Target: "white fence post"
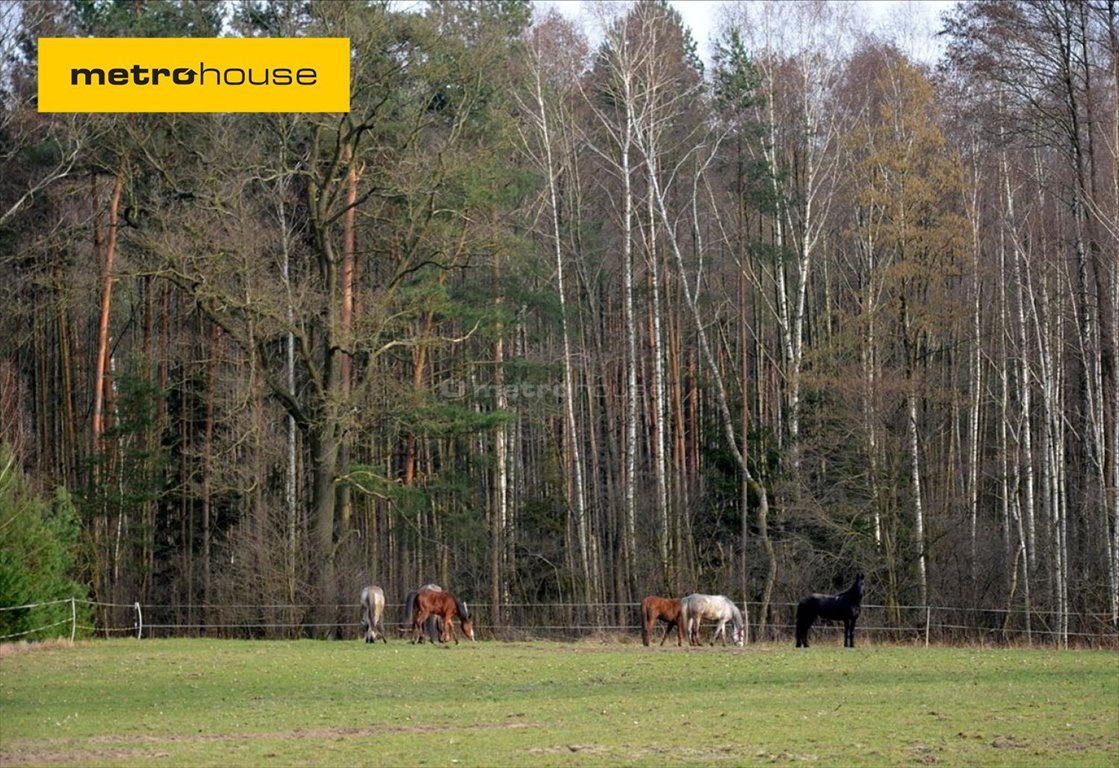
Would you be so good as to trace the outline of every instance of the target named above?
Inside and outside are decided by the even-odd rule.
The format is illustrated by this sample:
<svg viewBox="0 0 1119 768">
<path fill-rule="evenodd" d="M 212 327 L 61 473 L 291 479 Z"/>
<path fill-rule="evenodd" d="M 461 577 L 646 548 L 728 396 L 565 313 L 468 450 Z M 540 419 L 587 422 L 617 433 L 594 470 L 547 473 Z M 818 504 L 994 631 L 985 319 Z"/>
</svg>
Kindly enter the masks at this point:
<svg viewBox="0 0 1119 768">
<path fill-rule="evenodd" d="M 141 607 L 138 601 L 134 603 L 134 608 L 136 612 L 137 616 L 137 639 L 142 639 L 142 627 L 143 629 L 142 612 Z"/>
<path fill-rule="evenodd" d="M 929 646 L 929 639 L 931 623 L 931 607 L 926 606 L 926 620 L 925 643 L 925 647 L 928 648 Z"/>
<path fill-rule="evenodd" d="M 71 611 L 71 643 L 73 643 L 76 635 L 76 601 L 74 597 L 70 597 Z"/>
</svg>

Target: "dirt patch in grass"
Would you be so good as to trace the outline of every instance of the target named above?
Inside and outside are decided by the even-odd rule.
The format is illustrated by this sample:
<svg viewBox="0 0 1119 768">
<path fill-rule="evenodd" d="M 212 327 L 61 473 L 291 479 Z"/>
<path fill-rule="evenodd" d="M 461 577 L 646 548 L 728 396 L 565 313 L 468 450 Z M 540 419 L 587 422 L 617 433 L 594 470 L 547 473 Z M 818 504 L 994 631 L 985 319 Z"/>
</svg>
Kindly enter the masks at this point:
<svg viewBox="0 0 1119 768">
<path fill-rule="evenodd" d="M 34 748 L 14 752 L 0 751 L 0 764 L 6 766 L 52 765 L 63 765 L 84 764 L 95 761 L 105 761 L 110 762 L 140 759 L 156 759 L 170 757 L 168 752 L 148 752 L 137 750 L 84 749 L 79 751 L 69 750 L 45 750 Z"/>
<path fill-rule="evenodd" d="M 469 726 L 438 725 L 350 727 L 306 729 L 285 731 L 214 734 L 192 734 L 96 736 L 80 740 L 70 739 L 58 739 L 38 740 L 26 748 L 6 749 L 0 750 L 0 766 L 14 766 L 56 764 L 81 764 L 95 761 L 134 760 L 138 758 L 150 758 L 155 759 L 169 757 L 170 753 L 141 749 L 142 745 L 177 743 L 227 743 L 253 741 L 316 740 L 362 738 L 405 733 L 427 734 L 432 733 L 542 728 L 543 724 L 527 722 L 507 722 L 503 723 L 482 723 Z M 106 745 L 106 747 L 84 748 L 83 744 Z M 131 750 L 126 745 L 136 745 Z"/>
</svg>

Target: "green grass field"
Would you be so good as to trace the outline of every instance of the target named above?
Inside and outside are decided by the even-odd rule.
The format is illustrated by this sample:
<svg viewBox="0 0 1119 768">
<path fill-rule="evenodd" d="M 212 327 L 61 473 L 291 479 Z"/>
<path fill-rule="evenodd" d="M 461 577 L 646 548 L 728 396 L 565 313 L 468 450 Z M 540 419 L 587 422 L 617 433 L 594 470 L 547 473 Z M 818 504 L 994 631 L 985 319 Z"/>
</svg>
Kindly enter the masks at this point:
<svg viewBox="0 0 1119 768">
<path fill-rule="evenodd" d="M 799 653 L 790 646 L 683 649 L 614 643 L 482 643 L 445 648 L 394 643 L 180 640 L 96 641 L 0 655 L 0 766 L 47 765 L 277 765 L 434 765 L 661 765 L 809 763 L 824 765 L 1119 765 L 1119 655 L 1113 652 L 868 646 L 852 650 L 820 644 Z"/>
</svg>

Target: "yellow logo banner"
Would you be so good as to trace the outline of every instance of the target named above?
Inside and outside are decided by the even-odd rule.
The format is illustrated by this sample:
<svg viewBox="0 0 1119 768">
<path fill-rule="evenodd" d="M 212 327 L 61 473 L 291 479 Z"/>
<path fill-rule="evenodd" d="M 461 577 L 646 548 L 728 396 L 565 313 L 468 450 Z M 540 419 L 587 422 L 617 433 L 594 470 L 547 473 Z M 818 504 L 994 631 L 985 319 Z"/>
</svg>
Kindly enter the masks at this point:
<svg viewBox="0 0 1119 768">
<path fill-rule="evenodd" d="M 39 38 L 38 111 L 42 112 L 95 113 L 148 112 L 254 112 L 348 112 L 350 91 L 350 46 L 348 38 Z"/>
</svg>

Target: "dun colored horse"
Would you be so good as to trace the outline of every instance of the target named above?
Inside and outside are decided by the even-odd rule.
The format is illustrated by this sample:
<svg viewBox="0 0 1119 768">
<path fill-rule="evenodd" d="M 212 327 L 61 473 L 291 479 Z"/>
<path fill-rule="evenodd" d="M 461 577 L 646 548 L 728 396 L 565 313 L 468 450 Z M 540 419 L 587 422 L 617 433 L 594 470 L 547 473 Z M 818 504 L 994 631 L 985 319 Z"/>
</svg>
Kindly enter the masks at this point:
<svg viewBox="0 0 1119 768">
<path fill-rule="evenodd" d="M 733 601 L 722 595 L 691 594 L 681 599 L 680 622 L 686 625 L 686 630 L 691 645 L 698 645 L 700 641 L 700 625 L 703 618 L 718 622 L 716 628 L 712 635 L 711 644 L 721 635 L 725 646 L 727 639 L 725 627 L 728 621 L 733 622 L 733 641 L 736 646 L 743 647 L 745 638 L 744 623 L 741 611 Z"/>
<path fill-rule="evenodd" d="M 361 595 L 361 604 L 363 636 L 366 643 L 374 643 L 378 637 L 387 644 L 383 623 L 383 618 L 385 603 L 384 593 L 381 587 L 373 585 L 363 588 Z"/>
<path fill-rule="evenodd" d="M 412 590 L 407 593 L 404 603 L 404 625 L 400 630 L 402 634 L 411 634 L 415 609 L 415 602 L 416 596 L 420 590 L 443 591 L 439 585 L 432 583 L 424 584 L 419 590 Z M 423 631 L 418 642 L 422 643 L 426 637 L 432 643 L 438 642 L 443 632 L 443 619 L 439 616 L 433 614 L 428 617 L 424 623 Z"/>
<path fill-rule="evenodd" d="M 852 586 L 842 593 L 834 595 L 812 594 L 802 599 L 797 606 L 796 617 L 796 647 L 808 648 L 808 632 L 817 617 L 829 620 L 842 621 L 844 625 L 844 647 L 855 648 L 854 637 L 855 625 L 861 611 L 861 603 L 864 593 L 863 574 L 858 574 Z"/>
<path fill-rule="evenodd" d="M 447 591 L 425 589 L 421 589 L 414 598 L 412 626 L 414 644 L 420 639 L 424 622 L 432 615 L 441 617 L 443 621 L 443 631 L 440 640 L 445 643 L 453 637 L 456 644 L 459 642 L 454 624 L 454 617 L 458 617 L 461 623 L 461 631 L 467 639 L 474 641 L 473 620 L 465 603 Z"/>
<path fill-rule="evenodd" d="M 668 598 L 650 595 L 643 599 L 641 606 L 641 612 L 643 624 L 642 633 L 642 641 L 645 646 L 649 646 L 655 630 L 655 626 L 658 619 L 666 623 L 665 632 L 660 644 L 662 647 L 670 632 L 675 626 L 677 633 L 677 644 L 681 647 L 683 638 L 683 627 L 680 621 L 680 598 Z"/>
</svg>

